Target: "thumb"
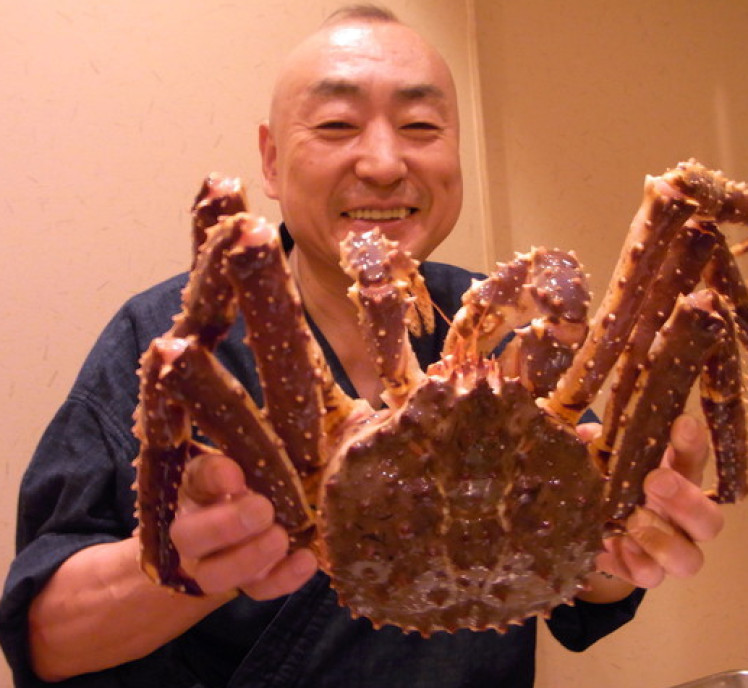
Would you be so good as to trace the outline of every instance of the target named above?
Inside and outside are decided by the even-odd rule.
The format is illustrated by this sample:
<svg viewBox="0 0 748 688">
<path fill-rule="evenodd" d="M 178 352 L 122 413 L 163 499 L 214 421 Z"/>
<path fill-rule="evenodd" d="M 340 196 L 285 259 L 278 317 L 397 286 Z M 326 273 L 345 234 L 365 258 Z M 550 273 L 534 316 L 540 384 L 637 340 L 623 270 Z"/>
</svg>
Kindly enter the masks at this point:
<svg viewBox="0 0 748 688">
<path fill-rule="evenodd" d="M 201 506 L 225 500 L 229 496 L 241 494 L 248 491 L 244 475 L 240 467 L 232 460 L 219 452 L 210 452 L 197 455 L 187 463 L 183 477 L 181 489 L 182 495 Z"/>
<path fill-rule="evenodd" d="M 689 415 L 683 414 L 676 419 L 671 430 L 671 445 L 666 455 L 666 463 L 675 470 L 693 483 L 700 486 L 709 454 L 709 443 L 708 434 L 705 426 L 695 418 Z"/>
</svg>

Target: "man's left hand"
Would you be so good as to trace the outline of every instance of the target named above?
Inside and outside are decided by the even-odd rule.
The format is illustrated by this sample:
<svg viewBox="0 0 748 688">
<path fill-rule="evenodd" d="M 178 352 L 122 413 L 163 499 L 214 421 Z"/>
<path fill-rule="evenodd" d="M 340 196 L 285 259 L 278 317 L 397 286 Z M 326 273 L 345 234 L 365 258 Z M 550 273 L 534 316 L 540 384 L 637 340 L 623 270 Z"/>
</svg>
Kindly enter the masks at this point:
<svg viewBox="0 0 748 688">
<path fill-rule="evenodd" d="M 709 452 L 709 445 L 706 428 L 697 419 L 683 414 L 674 423 L 671 433 L 671 442 L 664 455 L 661 466 L 650 473 L 645 479 L 644 488 L 646 499 L 645 505 L 636 509 L 626 522 L 626 535 L 605 540 L 605 550 L 597 559 L 598 570 L 612 574 L 639 587 L 649 588 L 659 585 L 667 575 L 681 578 L 695 575 L 703 566 L 704 556 L 699 544 L 714 539 L 724 526 L 724 518 L 718 505 L 701 490 L 701 483 Z"/>
</svg>

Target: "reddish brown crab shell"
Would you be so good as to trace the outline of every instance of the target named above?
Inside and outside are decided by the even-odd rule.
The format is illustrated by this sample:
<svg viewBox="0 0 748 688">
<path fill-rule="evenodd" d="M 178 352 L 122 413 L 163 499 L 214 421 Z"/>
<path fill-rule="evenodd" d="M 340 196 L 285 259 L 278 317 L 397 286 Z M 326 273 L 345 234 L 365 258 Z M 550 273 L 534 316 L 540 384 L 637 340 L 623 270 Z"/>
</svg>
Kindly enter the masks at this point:
<svg viewBox="0 0 748 688">
<path fill-rule="evenodd" d="M 349 448 L 337 474 L 327 481 L 322 520 L 324 568 L 330 572 L 341 601 L 378 626 L 388 623 L 423 633 L 464 628 L 505 630 L 507 626 L 571 600 L 579 592 L 601 546 L 603 521 L 601 514 L 603 479 L 589 461 L 586 448 L 574 433 L 540 411 L 527 390 L 515 381 L 505 381 L 494 391 L 486 375 L 469 391 L 462 389 L 458 373 L 444 378 L 430 377 L 415 393 L 404 410 L 388 423 L 357 439 Z M 488 369 L 496 362 L 484 361 Z"/>
</svg>

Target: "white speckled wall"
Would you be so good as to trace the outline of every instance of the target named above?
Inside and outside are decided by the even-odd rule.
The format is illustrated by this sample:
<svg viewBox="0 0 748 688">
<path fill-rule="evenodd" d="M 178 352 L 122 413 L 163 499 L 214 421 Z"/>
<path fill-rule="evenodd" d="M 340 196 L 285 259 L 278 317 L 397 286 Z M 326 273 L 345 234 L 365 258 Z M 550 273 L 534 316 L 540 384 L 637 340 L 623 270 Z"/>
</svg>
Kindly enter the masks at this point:
<svg viewBox="0 0 748 688">
<path fill-rule="evenodd" d="M 255 210 L 277 220 L 275 206 L 261 197 L 255 127 L 266 114 L 270 85 L 282 55 L 341 2 L 289 0 L 226 2 L 147 0 L 30 0 L 4 4 L 0 33 L 3 76 L 0 80 L 2 263 L 0 434 L 5 450 L 0 469 L 0 578 L 12 558 L 16 490 L 38 436 L 63 398 L 99 330 L 126 297 L 186 267 L 189 258 L 188 207 L 203 175 L 213 169 L 246 177 Z M 592 273 L 598 293 L 606 281 L 646 173 L 655 172 L 692 154 L 741 178 L 748 178 L 748 106 L 744 70 L 748 4 L 738 0 L 601 3 L 591 0 L 560 2 L 548 0 L 392 0 L 388 5 L 438 44 L 455 70 L 462 107 L 466 206 L 459 228 L 435 257 L 479 269 L 535 242 L 576 248 Z M 709 550 L 709 566 L 696 581 L 674 582 L 651 595 L 635 624 L 581 656 L 569 656 L 546 638 L 541 639 L 539 686 L 591 688 L 665 687 L 706 672 L 748 666 L 748 646 L 742 639 L 748 612 L 745 504 L 729 511 L 729 532 Z M 0 688 L 11 686 L 8 670 L 0 666 Z"/>
</svg>

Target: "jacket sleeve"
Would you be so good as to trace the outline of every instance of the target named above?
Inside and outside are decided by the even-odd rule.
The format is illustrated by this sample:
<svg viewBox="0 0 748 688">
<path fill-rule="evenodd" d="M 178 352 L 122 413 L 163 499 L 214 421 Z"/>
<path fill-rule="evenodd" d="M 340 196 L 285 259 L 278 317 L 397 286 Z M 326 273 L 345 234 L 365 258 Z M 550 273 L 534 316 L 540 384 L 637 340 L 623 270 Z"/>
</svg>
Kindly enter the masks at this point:
<svg viewBox="0 0 748 688">
<path fill-rule="evenodd" d="M 137 393 L 136 371 L 138 348 L 129 318 L 121 313 L 105 329 L 83 367 L 68 397 L 47 428 L 24 475 L 19 496 L 16 557 L 11 565 L 0 604 L 0 640 L 19 687 L 43 685 L 32 673 L 28 662 L 27 617 L 30 603 L 61 564 L 78 550 L 93 545 L 129 537 L 135 527 L 132 461 L 138 446 L 131 432 L 131 416 Z"/>
<path fill-rule="evenodd" d="M 563 646 L 572 651 L 580 652 L 633 619 L 646 591 L 637 588 L 627 597 L 620 601 L 606 604 L 598 604 L 577 600 L 573 606 L 563 605 L 555 608 L 547 624 L 552 634 Z"/>
</svg>

